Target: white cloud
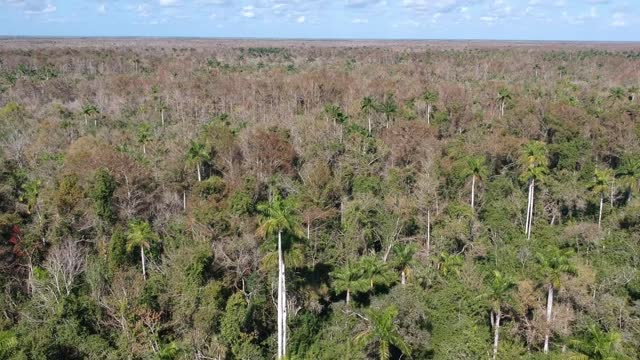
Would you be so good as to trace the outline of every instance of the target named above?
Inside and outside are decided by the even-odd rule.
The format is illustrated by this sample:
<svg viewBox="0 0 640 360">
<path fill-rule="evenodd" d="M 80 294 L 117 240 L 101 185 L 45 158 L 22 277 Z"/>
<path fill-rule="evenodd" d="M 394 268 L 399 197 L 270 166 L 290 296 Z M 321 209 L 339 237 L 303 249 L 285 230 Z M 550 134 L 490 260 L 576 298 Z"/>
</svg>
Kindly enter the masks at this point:
<svg viewBox="0 0 640 360">
<path fill-rule="evenodd" d="M 354 24 L 366 24 L 368 23 L 368 19 L 367 19 L 355 18 L 357 19 L 353 19 L 352 22 Z"/>
<path fill-rule="evenodd" d="M 179 5 L 177 0 L 159 0 L 159 4 L 164 7 L 175 6 Z"/>
<path fill-rule="evenodd" d="M 247 5 L 249 6 L 245 6 L 242 8 L 241 15 L 248 18 L 252 18 L 255 17 L 255 8 L 251 5 Z"/>
<path fill-rule="evenodd" d="M 305 20 L 305 16 L 299 16 L 296 20 L 297 23 L 304 23 L 306 19 Z"/>
<path fill-rule="evenodd" d="M 612 15 L 612 20 L 611 18 L 610 26 L 615 27 L 624 27 L 628 25 L 628 22 L 624 13 L 617 12 Z"/>
<path fill-rule="evenodd" d="M 57 7 L 51 3 L 47 2 L 45 6 L 41 8 L 29 8 L 25 10 L 25 14 L 30 15 L 38 15 L 52 13 L 56 11 Z"/>
<path fill-rule="evenodd" d="M 106 14 L 107 12 L 106 4 L 99 4 L 97 8 L 97 12 L 100 14 Z"/>
</svg>

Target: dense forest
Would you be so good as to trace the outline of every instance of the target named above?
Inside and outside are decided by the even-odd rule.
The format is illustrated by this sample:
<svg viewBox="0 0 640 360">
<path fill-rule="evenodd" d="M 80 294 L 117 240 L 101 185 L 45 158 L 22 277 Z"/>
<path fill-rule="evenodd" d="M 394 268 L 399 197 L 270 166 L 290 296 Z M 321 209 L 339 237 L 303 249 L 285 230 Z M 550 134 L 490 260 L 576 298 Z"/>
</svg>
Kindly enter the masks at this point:
<svg viewBox="0 0 640 360">
<path fill-rule="evenodd" d="M 596 46 L 420 46 L 408 44 L 360 44 L 227 42 L 61 41 L 55 46 L 33 41 L 0 43 L 0 359 L 636 359 L 640 351 L 640 50 Z"/>
</svg>

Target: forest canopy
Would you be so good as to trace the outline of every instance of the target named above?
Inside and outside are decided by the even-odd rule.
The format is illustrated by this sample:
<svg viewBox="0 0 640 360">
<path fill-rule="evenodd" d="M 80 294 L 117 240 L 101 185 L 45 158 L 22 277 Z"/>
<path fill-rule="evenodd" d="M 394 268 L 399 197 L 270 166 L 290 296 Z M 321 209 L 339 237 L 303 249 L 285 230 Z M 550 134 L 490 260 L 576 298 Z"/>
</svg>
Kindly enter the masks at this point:
<svg viewBox="0 0 640 360">
<path fill-rule="evenodd" d="M 143 40 L 18 46 L 0 47 L 0 359 L 632 359 L 640 357 L 640 52 L 591 46 L 418 46 L 414 44 L 343 44 L 226 42 L 215 44 L 188 41 L 146 44 Z"/>
</svg>

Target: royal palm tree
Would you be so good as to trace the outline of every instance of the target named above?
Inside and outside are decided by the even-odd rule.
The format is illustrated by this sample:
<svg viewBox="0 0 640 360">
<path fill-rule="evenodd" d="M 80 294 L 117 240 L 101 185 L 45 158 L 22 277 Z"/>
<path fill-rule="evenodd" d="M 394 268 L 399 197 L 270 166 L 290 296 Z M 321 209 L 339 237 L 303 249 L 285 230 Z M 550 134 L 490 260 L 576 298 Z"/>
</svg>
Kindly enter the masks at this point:
<svg viewBox="0 0 640 360">
<path fill-rule="evenodd" d="M 369 291 L 369 283 L 364 277 L 363 269 L 351 263 L 347 263 L 347 264 L 330 273 L 334 290 L 338 293 L 346 292 L 346 305 L 350 303 L 352 293 L 363 293 Z"/>
<path fill-rule="evenodd" d="M 616 173 L 616 177 L 620 179 L 621 183 L 626 189 L 628 193 L 627 199 L 627 203 L 630 201 L 633 193 L 634 192 L 640 191 L 640 159 L 636 156 L 632 155 L 628 155 L 622 158 L 622 162 Z"/>
<path fill-rule="evenodd" d="M 327 116 L 333 120 L 334 125 L 339 124 L 340 126 L 340 143 L 343 139 L 343 128 L 348 119 L 347 115 L 343 111 L 340 106 L 333 104 L 329 104 L 324 107 L 324 111 Z"/>
<path fill-rule="evenodd" d="M 620 347 L 622 340 L 621 334 L 617 332 L 604 332 L 598 325 L 591 325 L 588 329 L 587 338 L 571 340 L 570 345 L 585 356 L 583 357 L 574 357 L 571 359 L 590 360 L 588 359 L 601 360 L 617 360 L 628 359 L 621 351 Z"/>
<path fill-rule="evenodd" d="M 380 360 L 388 360 L 390 357 L 390 350 L 391 344 L 407 356 L 411 356 L 411 351 L 409 347 L 397 330 L 397 325 L 393 322 L 398 314 L 398 310 L 394 305 L 385 309 L 380 310 L 374 309 L 367 311 L 365 320 L 369 323 L 367 329 L 356 335 L 355 340 L 363 344 L 369 344 L 373 343 L 378 345 L 378 354 Z"/>
<path fill-rule="evenodd" d="M 158 238 L 157 234 L 153 231 L 148 221 L 136 220 L 129 223 L 129 228 L 127 236 L 127 251 L 130 252 L 139 247 L 140 251 L 143 277 L 146 281 L 146 266 L 145 249 L 149 249 L 153 241 L 156 241 Z"/>
<path fill-rule="evenodd" d="M 548 292 L 547 296 L 546 317 L 547 325 L 549 328 L 552 318 L 553 301 L 554 293 L 554 289 L 560 289 L 562 285 L 561 280 L 563 274 L 573 274 L 577 270 L 570 260 L 573 252 L 566 250 L 562 250 L 555 248 L 547 249 L 546 253 L 537 253 L 536 256 L 542 275 L 543 273 L 544 282 Z M 549 348 L 549 344 L 550 328 L 545 331 L 544 346 L 544 352 L 547 353 Z"/>
<path fill-rule="evenodd" d="M 389 128 L 389 123 L 393 120 L 393 116 L 397 113 L 398 107 L 392 94 L 388 94 L 385 98 L 383 102 L 379 104 L 378 111 L 385 114 L 386 122 L 386 128 Z"/>
<path fill-rule="evenodd" d="M 85 121 L 85 125 L 88 125 L 88 117 L 94 117 L 94 125 L 97 126 L 97 120 L 95 119 L 95 115 L 99 114 L 100 112 L 98 108 L 95 104 L 88 104 L 83 107 L 82 112 L 84 116 Z"/>
<path fill-rule="evenodd" d="M 525 233 L 528 240 L 530 238 L 533 214 L 535 187 L 536 181 L 542 181 L 547 172 L 548 160 L 546 156 L 546 151 L 544 143 L 537 141 L 533 141 L 524 145 L 520 158 L 520 163 L 522 170 L 521 175 L 521 179 L 528 182 L 528 200 L 526 221 L 525 228 Z"/>
<path fill-rule="evenodd" d="M 361 111 L 365 114 L 366 114 L 368 122 L 368 134 L 370 135 L 372 131 L 372 113 L 375 112 L 378 105 L 375 99 L 369 96 L 367 96 L 362 99 L 361 104 Z"/>
<path fill-rule="evenodd" d="M 162 99 L 159 99 L 158 102 L 158 109 L 160 110 L 161 116 L 161 124 L 163 128 L 165 125 L 165 117 L 164 115 L 166 110 L 168 110 L 168 106 L 166 102 Z"/>
<path fill-rule="evenodd" d="M 143 153 L 144 154 L 146 154 L 146 143 L 148 143 L 151 138 L 151 129 L 148 123 L 142 123 L 138 129 L 138 142 L 142 145 Z"/>
<path fill-rule="evenodd" d="M 371 290 L 377 285 L 388 286 L 397 280 L 397 276 L 386 263 L 374 256 L 370 255 L 361 258 L 358 264 L 362 271 L 365 278 L 368 282 Z"/>
<path fill-rule="evenodd" d="M 439 96 L 437 91 L 425 91 L 423 95 L 423 99 L 427 105 L 427 123 L 430 124 L 430 115 L 432 111 L 433 105 L 434 103 L 438 101 Z"/>
<path fill-rule="evenodd" d="M 504 88 L 501 88 L 498 92 L 498 100 L 500 103 L 501 117 L 505 116 L 504 115 L 504 111 L 506 103 L 512 99 L 512 97 L 511 93 L 508 89 Z"/>
<path fill-rule="evenodd" d="M 258 209 L 260 213 L 260 225 L 258 229 L 258 234 L 264 237 L 275 235 L 277 234 L 278 252 L 278 298 L 277 302 L 278 326 L 278 348 L 277 359 L 286 358 L 287 329 L 286 281 L 285 274 L 285 265 L 283 255 L 284 248 L 283 247 L 282 236 L 284 232 L 292 236 L 300 238 L 304 236 L 303 231 L 299 223 L 296 209 L 291 199 L 282 200 L 278 194 L 275 194 L 268 203 L 259 204 Z"/>
<path fill-rule="evenodd" d="M 481 156 L 475 156 L 467 159 L 467 165 L 465 173 L 465 176 L 471 176 L 472 180 L 471 185 L 471 202 L 470 202 L 472 210 L 475 210 L 475 189 L 476 181 L 479 180 L 481 181 L 487 178 L 489 172 L 488 168 L 486 164 L 486 159 Z"/>
<path fill-rule="evenodd" d="M 515 284 L 511 277 L 504 275 L 495 269 L 489 279 L 489 284 L 488 282 L 489 291 L 486 295 L 489 299 L 491 303 L 490 322 L 494 331 L 493 354 L 493 359 L 496 359 L 498 351 L 500 326 L 503 313 L 502 310 L 504 305 L 512 300 L 512 294 Z"/>
<path fill-rule="evenodd" d="M 410 244 L 406 245 L 398 245 L 393 248 L 393 255 L 394 253 L 393 261 L 394 267 L 400 270 L 401 276 L 401 285 L 406 286 L 407 276 L 411 267 L 414 263 L 414 259 L 413 258 L 417 250 L 415 244 Z"/>
<path fill-rule="evenodd" d="M 608 169 L 601 170 L 596 168 L 593 180 L 590 186 L 590 189 L 599 195 L 599 207 L 598 224 L 598 228 L 601 229 L 601 224 L 603 209 L 604 200 L 604 196 L 609 190 L 613 178 L 613 174 L 612 170 Z"/>
<path fill-rule="evenodd" d="M 203 162 L 209 160 L 209 153 L 206 148 L 206 147 L 203 143 L 195 142 L 191 142 L 191 144 L 187 154 L 187 159 L 190 164 L 196 166 L 197 170 L 198 182 L 202 181 L 201 166 Z"/>
</svg>

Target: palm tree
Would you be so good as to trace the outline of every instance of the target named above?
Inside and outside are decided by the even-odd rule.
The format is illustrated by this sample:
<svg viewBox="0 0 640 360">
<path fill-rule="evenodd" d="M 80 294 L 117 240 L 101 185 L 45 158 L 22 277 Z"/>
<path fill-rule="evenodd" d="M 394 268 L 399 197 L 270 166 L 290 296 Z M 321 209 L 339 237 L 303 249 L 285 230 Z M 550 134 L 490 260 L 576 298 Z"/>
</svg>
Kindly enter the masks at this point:
<svg viewBox="0 0 640 360">
<path fill-rule="evenodd" d="M 371 116 L 374 111 L 375 111 L 378 105 L 375 99 L 369 96 L 367 96 L 362 99 L 361 104 L 361 111 L 367 115 L 368 125 L 368 132 L 370 136 L 372 129 L 372 121 Z"/>
<path fill-rule="evenodd" d="M 333 120 L 334 125 L 339 123 L 340 127 L 340 142 L 342 142 L 343 130 L 344 123 L 346 123 L 348 119 L 347 115 L 343 111 L 340 106 L 334 104 L 330 104 L 324 106 L 324 111 L 327 116 Z"/>
<path fill-rule="evenodd" d="M 138 129 L 138 142 L 142 144 L 143 154 L 146 154 L 146 143 L 150 141 L 151 135 L 151 129 L 148 123 L 142 123 Z"/>
<path fill-rule="evenodd" d="M 561 250 L 555 247 L 547 250 L 546 254 L 540 253 L 536 253 L 537 261 L 541 268 L 541 272 L 544 277 L 545 285 L 548 291 L 546 311 L 546 320 L 548 325 L 550 325 L 552 317 L 552 313 L 554 289 L 559 289 L 561 286 L 561 276 L 566 273 L 572 274 L 576 271 L 575 267 L 570 260 L 572 252 L 568 250 Z M 548 328 L 545 333 L 544 346 L 544 352 L 547 353 L 549 348 L 549 341 L 550 331 Z"/>
<path fill-rule="evenodd" d="M 350 304 L 351 294 L 354 293 L 363 293 L 369 290 L 369 283 L 364 277 L 363 269 L 348 262 L 346 265 L 330 273 L 332 279 L 332 283 L 335 290 L 338 293 L 346 292 L 346 304 Z"/>
<path fill-rule="evenodd" d="M 158 109 L 160 110 L 161 114 L 161 124 L 163 128 L 165 125 L 165 118 L 164 114 L 168 107 L 167 103 L 164 100 L 160 99 L 158 101 Z"/>
<path fill-rule="evenodd" d="M 201 164 L 205 161 L 209 160 L 209 153 L 206 149 L 205 145 L 203 143 L 195 142 L 191 142 L 191 144 L 187 154 L 187 159 L 190 164 L 196 166 L 197 170 L 198 181 L 200 182 L 202 180 L 201 171 Z"/>
<path fill-rule="evenodd" d="M 398 310 L 395 306 L 391 306 L 385 309 L 379 310 L 372 309 L 367 312 L 366 320 L 369 324 L 367 329 L 356 335 L 355 340 L 363 344 L 377 343 L 379 356 L 380 360 L 388 360 L 390 357 L 390 348 L 392 344 L 405 355 L 410 356 L 411 350 L 398 331 L 394 320 L 398 314 Z"/>
<path fill-rule="evenodd" d="M 278 350 L 277 359 L 281 359 L 286 357 L 286 348 L 287 336 L 286 331 L 287 323 L 286 290 L 285 265 L 283 258 L 282 232 L 298 237 L 304 237 L 303 231 L 298 222 L 296 210 L 294 203 L 290 200 L 281 200 L 278 194 L 275 194 L 269 203 L 259 204 L 258 209 L 261 214 L 260 225 L 257 232 L 264 237 L 277 234 L 278 248 L 278 300 L 277 304 L 278 322 Z"/>
<path fill-rule="evenodd" d="M 498 100 L 500 103 L 501 117 L 505 116 L 504 115 L 504 111 L 507 100 L 508 101 L 512 99 L 512 96 L 509 90 L 505 88 L 501 88 L 498 92 Z"/>
<path fill-rule="evenodd" d="M 511 277 L 505 275 L 494 269 L 489 281 L 489 293 L 485 295 L 490 299 L 492 308 L 490 314 L 490 322 L 494 330 L 493 359 L 495 360 L 498 352 L 499 336 L 500 324 L 502 316 L 502 309 L 505 303 L 507 303 L 512 300 L 512 291 L 515 285 L 515 284 Z"/>
<path fill-rule="evenodd" d="M 627 359 L 620 350 L 620 345 L 622 341 L 622 337 L 620 333 L 616 332 L 604 332 L 601 328 L 596 325 L 592 325 L 588 328 L 587 339 L 575 339 L 570 342 L 571 346 L 580 352 L 586 355 L 583 359 L 608 360 Z"/>
<path fill-rule="evenodd" d="M 361 268 L 365 278 L 368 282 L 371 290 L 377 285 L 387 286 L 397 280 L 396 274 L 392 272 L 388 264 L 385 263 L 374 256 L 363 256 L 357 265 Z"/>
<path fill-rule="evenodd" d="M 488 168 L 486 164 L 486 159 L 481 156 L 475 156 L 467 159 L 467 166 L 465 176 L 472 176 L 471 191 L 471 206 L 472 210 L 475 210 L 475 188 L 476 180 L 483 180 L 487 177 L 489 172 Z"/>
<path fill-rule="evenodd" d="M 94 104 L 88 104 L 83 107 L 82 112 L 84 116 L 85 120 L 85 125 L 89 124 L 88 123 L 88 117 L 93 117 L 101 112 L 99 111 L 98 107 Z M 97 121 L 94 117 L 94 126 L 97 126 Z"/>
<path fill-rule="evenodd" d="M 538 73 L 541 69 L 541 66 L 540 65 L 536 63 L 533 67 L 533 68 L 535 72 L 535 76 L 536 78 L 538 77 Z"/>
<path fill-rule="evenodd" d="M 464 262 L 462 256 L 455 254 L 449 254 L 443 251 L 440 255 L 439 269 L 445 277 L 452 273 L 458 275 L 460 274 L 460 269 Z"/>
<path fill-rule="evenodd" d="M 393 262 L 395 267 L 399 269 L 401 273 L 401 283 L 403 286 L 406 285 L 407 275 L 410 269 L 410 266 L 413 265 L 414 261 L 413 257 L 417 250 L 415 244 L 411 244 L 407 245 L 399 245 L 394 247 L 393 250 L 394 258 Z"/>
<path fill-rule="evenodd" d="M 546 156 L 546 151 L 544 143 L 537 141 L 532 141 L 526 144 L 525 144 L 521 152 L 520 163 L 522 170 L 521 179 L 527 181 L 529 186 L 528 193 L 528 197 L 527 214 L 525 228 L 525 233 L 528 240 L 530 237 L 532 224 L 534 201 L 535 186 L 536 180 L 541 181 L 547 173 L 548 160 Z"/>
<path fill-rule="evenodd" d="M 430 124 L 430 116 L 432 109 L 434 103 L 438 101 L 439 95 L 437 91 L 426 91 L 423 95 L 423 99 L 427 105 L 427 123 Z"/>
<path fill-rule="evenodd" d="M 604 199 L 604 194 L 609 191 L 609 187 L 610 187 L 613 176 L 613 172 L 609 169 L 600 170 L 599 168 L 595 170 L 594 178 L 590 186 L 590 189 L 600 196 L 600 200 L 599 207 L 598 224 L 598 228 L 601 229 L 601 222 L 603 209 Z"/>
<path fill-rule="evenodd" d="M 393 120 L 393 115 L 397 113 L 398 109 L 397 105 L 394 99 L 393 94 L 388 94 L 385 98 L 383 102 L 379 104 L 378 111 L 385 114 L 386 120 L 386 127 L 389 128 L 389 122 Z"/>
<path fill-rule="evenodd" d="M 621 87 L 614 87 L 609 90 L 609 99 L 610 99 L 614 102 L 616 102 L 624 99 L 625 97 L 625 89 Z"/>
<path fill-rule="evenodd" d="M 157 240 L 158 238 L 157 234 L 152 229 L 150 225 L 147 221 L 137 220 L 129 223 L 129 228 L 127 236 L 127 251 L 132 252 L 135 248 L 139 248 L 140 252 L 142 267 L 143 278 L 146 280 L 146 271 L 145 248 L 149 249 L 152 242 Z"/>
<path fill-rule="evenodd" d="M 640 159 L 636 156 L 628 155 L 622 158 L 622 163 L 616 173 L 616 177 L 620 178 L 622 185 L 625 186 L 628 192 L 627 201 L 628 203 L 631 199 L 632 193 L 635 191 L 640 191 Z"/>
</svg>

